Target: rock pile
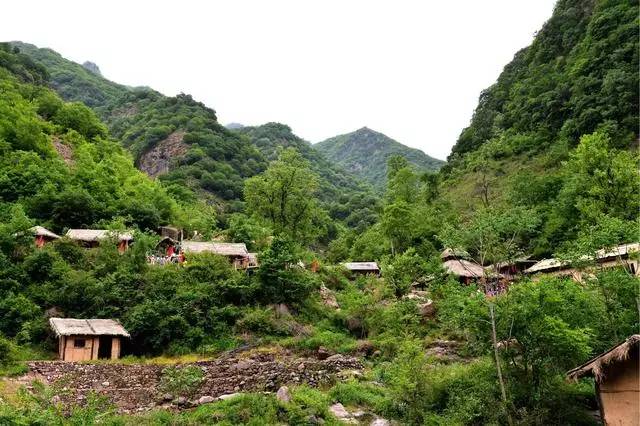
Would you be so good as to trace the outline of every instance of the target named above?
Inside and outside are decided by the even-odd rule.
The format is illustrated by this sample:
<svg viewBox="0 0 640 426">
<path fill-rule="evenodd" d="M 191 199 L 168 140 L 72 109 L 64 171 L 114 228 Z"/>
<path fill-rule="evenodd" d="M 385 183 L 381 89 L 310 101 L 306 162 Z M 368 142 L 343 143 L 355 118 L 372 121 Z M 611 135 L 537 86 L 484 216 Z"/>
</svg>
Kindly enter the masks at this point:
<svg viewBox="0 0 640 426">
<path fill-rule="evenodd" d="M 157 365 L 98 364 L 55 361 L 29 363 L 31 374 L 48 384 L 54 389 L 56 400 L 67 406 L 77 404 L 82 405 L 91 391 L 105 396 L 116 405 L 119 411 L 125 413 L 144 411 L 160 406 L 171 409 L 182 409 L 224 398 L 233 397 L 236 393 L 263 391 L 274 392 L 286 383 L 297 384 L 322 385 L 335 381 L 338 373 L 344 370 L 359 370 L 363 367 L 357 358 L 340 355 L 333 355 L 323 360 L 312 358 L 300 358 L 284 353 L 256 353 L 246 356 L 233 355 L 210 361 L 202 361 L 178 366 L 194 365 L 202 369 L 203 379 L 198 388 L 190 395 L 173 395 L 162 392 L 159 385 L 162 377 L 162 370 L 167 366 Z"/>
</svg>

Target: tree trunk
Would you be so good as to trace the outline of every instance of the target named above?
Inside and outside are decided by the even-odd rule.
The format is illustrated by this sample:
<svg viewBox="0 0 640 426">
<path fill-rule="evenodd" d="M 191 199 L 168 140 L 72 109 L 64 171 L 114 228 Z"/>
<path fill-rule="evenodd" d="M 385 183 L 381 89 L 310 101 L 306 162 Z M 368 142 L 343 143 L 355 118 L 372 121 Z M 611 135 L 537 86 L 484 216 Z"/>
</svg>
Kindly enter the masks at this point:
<svg viewBox="0 0 640 426">
<path fill-rule="evenodd" d="M 509 425 L 511 426 L 513 425 L 513 421 L 509 412 L 506 393 L 505 386 L 501 370 L 497 342 L 496 328 L 495 321 L 494 308 L 493 304 L 489 304 L 489 308 L 490 312 L 492 329 L 492 338 L 495 358 L 497 371 L 503 403 L 503 407 L 505 411 Z"/>
</svg>

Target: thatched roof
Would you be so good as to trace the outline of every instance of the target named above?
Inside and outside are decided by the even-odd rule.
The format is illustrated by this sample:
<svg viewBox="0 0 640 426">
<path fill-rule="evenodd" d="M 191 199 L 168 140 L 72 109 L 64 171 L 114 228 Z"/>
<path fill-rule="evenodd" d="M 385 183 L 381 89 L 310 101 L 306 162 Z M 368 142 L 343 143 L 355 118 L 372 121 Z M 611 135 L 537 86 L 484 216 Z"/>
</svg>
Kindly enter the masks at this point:
<svg viewBox="0 0 640 426">
<path fill-rule="evenodd" d="M 616 362 L 628 359 L 632 351 L 640 346 L 640 335 L 636 334 L 631 336 L 623 342 L 605 352 L 586 362 L 586 363 L 567 372 L 567 378 L 574 380 L 587 376 L 593 376 L 597 382 L 601 382 L 605 376 L 605 368 L 609 365 Z"/>
<path fill-rule="evenodd" d="M 49 318 L 50 325 L 57 337 L 64 336 L 78 335 L 115 336 L 131 337 L 129 334 L 117 320 L 109 319 L 84 319 L 62 318 Z"/>
<path fill-rule="evenodd" d="M 60 236 L 56 234 L 41 226 L 35 226 L 29 229 L 35 236 L 40 236 L 49 238 L 54 239 L 58 239 L 61 237 Z"/>
<path fill-rule="evenodd" d="M 485 272 L 483 267 L 477 263 L 462 259 L 451 259 L 443 262 L 443 266 L 445 270 L 449 273 L 459 277 L 474 278 L 480 278 L 484 276 Z"/>
<path fill-rule="evenodd" d="M 526 274 L 530 274 L 545 271 L 549 271 L 562 268 L 563 267 L 568 266 L 568 263 L 561 261 L 557 259 L 552 258 L 550 259 L 544 259 L 536 263 L 532 266 L 524 271 Z"/>
<path fill-rule="evenodd" d="M 601 249 L 596 252 L 597 259 L 602 261 L 608 259 L 621 257 L 622 258 L 626 258 L 631 254 L 640 251 L 640 243 L 629 243 L 627 244 L 623 244 L 615 247 L 610 250 Z"/>
<path fill-rule="evenodd" d="M 116 238 L 120 241 L 132 241 L 133 237 L 131 233 L 118 231 L 89 229 L 70 229 L 66 234 L 67 237 L 75 241 L 92 242 L 97 242 L 112 237 Z"/>
<path fill-rule="evenodd" d="M 347 269 L 351 271 L 374 271 L 378 272 L 380 270 L 376 262 L 349 262 L 347 263 L 343 263 L 343 266 Z"/>
<path fill-rule="evenodd" d="M 228 256 L 247 257 L 249 253 L 248 252 L 245 243 L 231 243 L 209 242 L 183 241 L 181 243 L 182 251 L 190 253 L 200 253 L 209 252 L 224 256 Z"/>
<path fill-rule="evenodd" d="M 619 245 L 609 250 L 601 249 L 596 252 L 596 260 L 599 262 L 620 258 L 626 258 L 631 254 L 640 251 L 640 243 L 630 243 Z M 529 274 L 546 271 L 551 271 L 570 267 L 570 263 L 553 258 L 549 259 L 545 259 L 538 262 L 523 272 Z M 586 261 L 593 260 L 593 256 L 585 256 L 580 259 Z"/>
<path fill-rule="evenodd" d="M 440 256 L 442 260 L 463 258 L 468 258 L 469 254 L 465 251 L 461 249 L 459 249 L 445 248 L 445 249 L 441 254 Z"/>
</svg>

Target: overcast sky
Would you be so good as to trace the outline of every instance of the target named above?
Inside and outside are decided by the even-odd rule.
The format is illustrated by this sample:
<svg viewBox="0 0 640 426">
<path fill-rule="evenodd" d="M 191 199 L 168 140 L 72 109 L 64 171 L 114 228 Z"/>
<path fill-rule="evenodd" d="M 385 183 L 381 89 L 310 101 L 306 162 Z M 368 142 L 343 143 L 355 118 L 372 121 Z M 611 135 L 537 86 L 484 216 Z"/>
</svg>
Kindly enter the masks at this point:
<svg viewBox="0 0 640 426">
<path fill-rule="evenodd" d="M 275 121 L 289 124 L 297 135 L 314 142 L 366 126 L 444 160 L 461 131 L 469 122 L 481 90 L 492 84 L 516 51 L 530 44 L 535 33 L 551 15 L 555 0 L 468 0 L 446 1 L 301 0 L 149 1 L 39 1 L 21 0 L 4 3 L 0 41 L 19 40 L 54 49 L 66 57 L 80 63 L 89 60 L 98 64 L 105 78 L 131 86 L 146 85 L 170 96 L 185 91 L 216 110 L 221 123 L 238 122 L 249 125 Z"/>
</svg>

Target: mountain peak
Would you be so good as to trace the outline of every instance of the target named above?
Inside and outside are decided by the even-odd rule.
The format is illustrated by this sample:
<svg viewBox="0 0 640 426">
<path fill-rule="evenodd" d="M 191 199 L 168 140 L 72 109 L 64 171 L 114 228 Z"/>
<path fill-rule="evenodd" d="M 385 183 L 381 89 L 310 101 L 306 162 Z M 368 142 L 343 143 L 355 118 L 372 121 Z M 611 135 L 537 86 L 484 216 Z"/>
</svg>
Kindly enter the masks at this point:
<svg viewBox="0 0 640 426">
<path fill-rule="evenodd" d="M 381 133 L 375 131 L 365 126 L 353 132 L 337 136 L 318 143 L 314 146 L 330 160 L 340 165 L 349 171 L 379 188 L 384 186 L 386 182 L 386 166 L 388 158 L 393 155 L 403 155 L 417 170 L 430 171 L 437 170 L 442 166 L 443 162 L 427 155 L 420 150 L 408 147 Z"/>
</svg>

